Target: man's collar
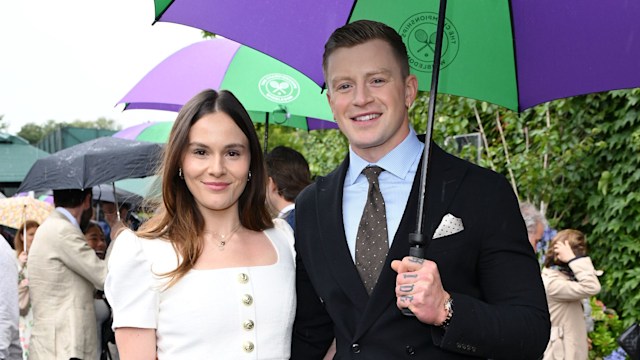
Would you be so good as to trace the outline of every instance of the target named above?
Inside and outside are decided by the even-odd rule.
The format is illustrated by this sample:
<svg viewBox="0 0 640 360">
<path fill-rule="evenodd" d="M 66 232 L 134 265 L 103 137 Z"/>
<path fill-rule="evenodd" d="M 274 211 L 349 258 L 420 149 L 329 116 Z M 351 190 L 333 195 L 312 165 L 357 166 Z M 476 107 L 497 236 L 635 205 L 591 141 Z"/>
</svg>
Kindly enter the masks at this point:
<svg viewBox="0 0 640 360">
<path fill-rule="evenodd" d="M 80 228 L 79 224 L 77 220 L 66 208 L 60 207 L 56 207 L 55 209 L 69 219 L 69 221 L 77 227 Z"/>
<path fill-rule="evenodd" d="M 282 218 L 288 213 L 295 208 L 295 203 L 291 203 L 293 204 L 290 204 L 281 209 L 278 215 L 278 218 Z"/>
<path fill-rule="evenodd" d="M 410 125 L 410 130 L 406 138 L 398 145 L 374 164 L 370 163 L 362 158 L 349 147 L 349 167 L 348 176 L 345 180 L 345 184 L 353 184 L 364 168 L 370 165 L 376 165 L 381 167 L 386 171 L 399 178 L 404 179 L 409 172 L 413 163 L 412 159 L 422 152 L 424 145 L 418 138 L 413 128 Z"/>
</svg>

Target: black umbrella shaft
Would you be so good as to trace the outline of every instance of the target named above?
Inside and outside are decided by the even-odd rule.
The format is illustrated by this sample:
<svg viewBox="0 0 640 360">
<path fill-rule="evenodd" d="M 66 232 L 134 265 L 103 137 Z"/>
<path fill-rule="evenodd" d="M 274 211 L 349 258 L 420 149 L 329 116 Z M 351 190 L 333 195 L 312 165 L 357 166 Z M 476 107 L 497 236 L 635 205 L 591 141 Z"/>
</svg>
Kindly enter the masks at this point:
<svg viewBox="0 0 640 360">
<path fill-rule="evenodd" d="M 444 25 L 445 21 L 447 0 L 440 0 L 439 12 L 438 19 L 432 71 L 432 78 L 429 98 L 428 113 L 428 117 L 426 126 L 425 145 L 421 168 L 416 227 L 415 233 L 409 234 L 410 251 L 410 255 L 423 258 L 428 247 L 430 239 L 424 236 L 424 215 L 427 210 L 426 196 L 428 183 L 428 170 L 431 151 L 431 142 L 434 118 L 440 67 Z"/>
<path fill-rule="evenodd" d="M 440 0 L 435 47 L 434 48 L 434 58 L 432 72 L 432 79 L 429 99 L 428 116 L 426 128 L 425 145 L 421 168 L 416 227 L 416 231 L 409 234 L 409 255 L 414 257 L 425 258 L 426 251 L 432 238 L 424 236 L 423 215 L 426 211 L 425 193 L 427 193 L 428 177 L 428 168 L 431 151 L 431 142 L 436 100 L 440 65 L 444 23 L 446 12 L 446 4 L 447 0 Z M 401 312 L 406 316 L 416 316 L 407 308 L 403 308 Z"/>
<path fill-rule="evenodd" d="M 266 112 L 265 122 L 264 137 L 264 145 L 263 143 L 264 150 L 264 154 L 266 155 L 268 151 L 268 135 L 269 121 L 269 117 L 270 113 L 268 112 Z"/>
</svg>

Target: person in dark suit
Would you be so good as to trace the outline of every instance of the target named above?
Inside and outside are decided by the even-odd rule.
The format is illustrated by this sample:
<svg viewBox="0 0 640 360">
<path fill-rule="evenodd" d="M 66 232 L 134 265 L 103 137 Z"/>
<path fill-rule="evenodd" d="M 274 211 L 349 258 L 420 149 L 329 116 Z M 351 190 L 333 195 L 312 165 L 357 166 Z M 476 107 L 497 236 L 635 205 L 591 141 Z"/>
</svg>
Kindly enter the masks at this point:
<svg viewBox="0 0 640 360">
<path fill-rule="evenodd" d="M 295 230 L 295 199 L 302 190 L 311 183 L 311 177 L 308 163 L 302 154 L 294 149 L 284 146 L 277 146 L 268 153 L 265 158 L 266 166 L 268 174 L 267 195 L 267 202 L 270 208 L 278 217 L 286 220 L 289 225 Z"/>
<path fill-rule="evenodd" d="M 549 339 L 549 315 L 538 264 L 531 249 L 516 197 L 503 176 L 454 157 L 433 144 L 430 162 L 424 232 L 432 240 L 424 259 L 409 257 L 408 234 L 415 230 L 422 153 L 425 146 L 409 125 L 408 111 L 417 94 L 417 78 L 410 74 L 406 49 L 398 32 L 383 24 L 365 20 L 352 23 L 336 30 L 325 45 L 323 65 L 329 103 L 340 129 L 349 140 L 350 150 L 343 163 L 326 177 L 320 177 L 300 194 L 296 202 L 297 297 L 298 303 L 292 346 L 292 359 L 322 359 L 334 338 L 336 342 L 335 359 L 539 359 Z M 369 195 L 377 186 L 384 200 L 381 223 L 387 222 L 377 234 L 386 239 L 374 246 L 366 246 L 371 237 L 360 215 L 381 196 Z M 360 172 L 372 166 L 381 167 L 377 181 Z M 400 312 L 407 307 L 416 316 L 405 316 Z M 364 269 L 363 263 L 373 266 L 374 271 Z"/>
</svg>

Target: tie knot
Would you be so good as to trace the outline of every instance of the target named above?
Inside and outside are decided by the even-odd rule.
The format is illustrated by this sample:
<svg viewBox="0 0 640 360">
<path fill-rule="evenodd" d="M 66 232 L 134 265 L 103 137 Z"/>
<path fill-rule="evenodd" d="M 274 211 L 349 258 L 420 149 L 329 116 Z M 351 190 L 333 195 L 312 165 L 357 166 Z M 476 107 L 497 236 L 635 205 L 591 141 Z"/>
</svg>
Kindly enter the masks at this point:
<svg viewBox="0 0 640 360">
<path fill-rule="evenodd" d="M 366 177 L 369 183 L 375 183 L 375 182 L 382 171 L 384 171 L 385 170 L 378 166 L 369 166 L 365 168 L 364 168 L 362 172 Z"/>
</svg>

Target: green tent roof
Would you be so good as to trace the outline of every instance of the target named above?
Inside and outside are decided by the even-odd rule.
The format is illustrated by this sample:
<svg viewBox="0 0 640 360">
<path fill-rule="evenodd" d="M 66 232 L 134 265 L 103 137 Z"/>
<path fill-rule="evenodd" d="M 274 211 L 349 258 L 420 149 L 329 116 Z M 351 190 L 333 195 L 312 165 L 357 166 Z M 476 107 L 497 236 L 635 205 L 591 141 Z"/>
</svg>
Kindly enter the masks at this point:
<svg viewBox="0 0 640 360">
<path fill-rule="evenodd" d="M 20 137 L 0 132 L 0 183 L 21 183 L 35 161 L 40 158 L 50 155 L 46 152 L 30 145 L 26 140 Z"/>
</svg>

